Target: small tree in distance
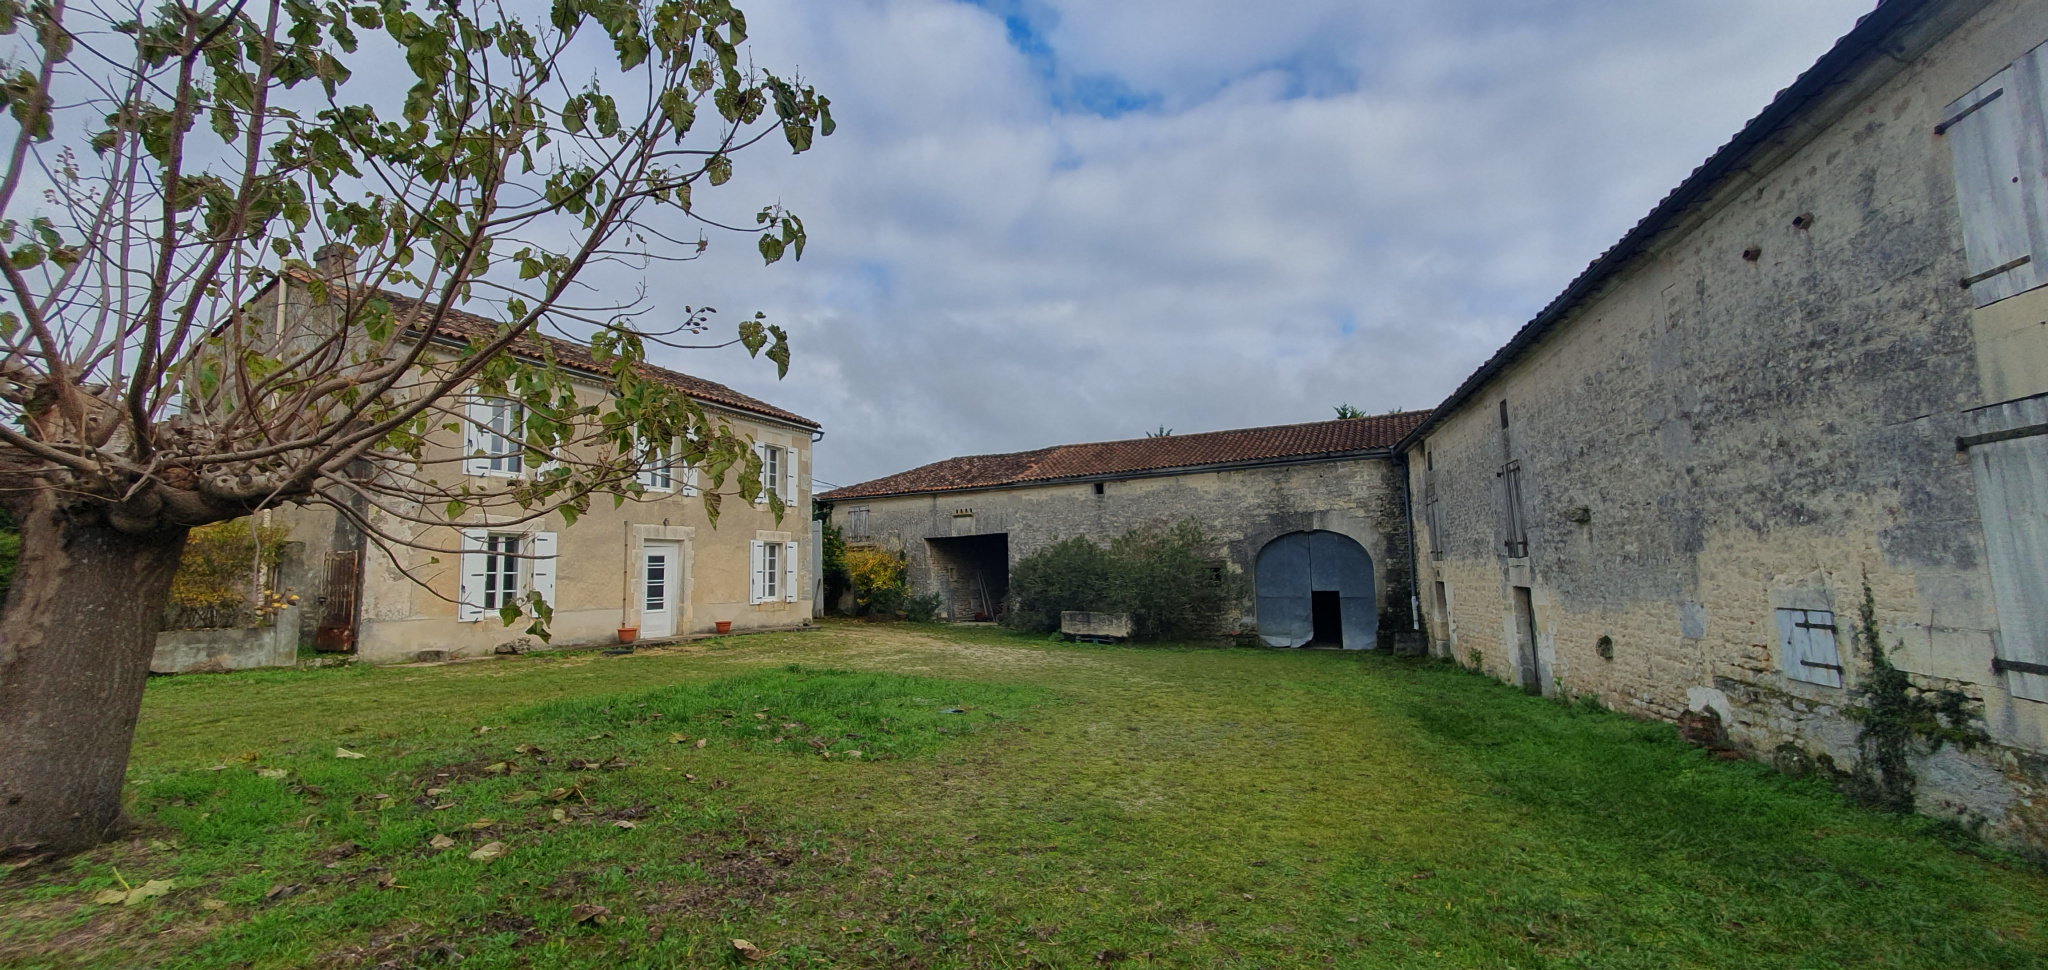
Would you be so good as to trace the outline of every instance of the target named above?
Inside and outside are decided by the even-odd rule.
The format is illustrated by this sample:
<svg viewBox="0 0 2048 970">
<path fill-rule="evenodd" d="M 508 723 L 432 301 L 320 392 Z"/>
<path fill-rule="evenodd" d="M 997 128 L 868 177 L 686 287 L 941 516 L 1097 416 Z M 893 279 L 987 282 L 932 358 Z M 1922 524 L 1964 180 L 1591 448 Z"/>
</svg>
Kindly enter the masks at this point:
<svg viewBox="0 0 2048 970">
<path fill-rule="evenodd" d="M 730 478 L 747 495 L 761 484 L 753 450 L 680 392 L 642 374 L 647 347 L 705 331 L 708 309 L 657 319 L 639 298 L 593 300 L 579 279 L 604 262 L 630 273 L 702 253 L 707 238 L 688 224 L 732 225 L 700 214 L 703 191 L 731 180 L 736 152 L 776 135 L 797 153 L 833 130 L 828 101 L 798 81 L 756 71 L 745 55 L 746 17 L 726 0 L 555 0 L 532 17 L 498 0 L 266 0 L 69 3 L 0 0 L 1 87 L 12 127 L 0 190 L 0 501 L 20 524 L 22 559 L 0 620 L 0 854 L 75 851 L 121 830 L 121 786 L 153 640 L 188 529 L 286 503 L 326 503 L 383 545 L 428 543 L 448 521 L 482 505 L 500 522 L 582 511 L 594 495 L 630 496 L 643 442 L 680 442 L 670 459 L 699 466 L 713 517 Z M 514 400 L 526 417 L 517 435 L 535 477 L 480 490 L 429 460 L 428 444 L 460 433 L 470 388 Z M 332 312 L 319 332 L 290 332 L 246 311 L 286 272 Z M 549 328 L 590 342 L 613 387 L 603 405 L 585 404 L 537 334 Z M 799 218 L 771 203 L 748 226 L 765 261 L 801 255 L 806 236 Z M 787 371 L 786 336 L 755 315 L 736 338 Z M 359 254 L 352 277 L 313 272 L 314 254 L 337 243 Z M 493 332 L 449 338 L 457 310 L 502 322 Z M 406 530 L 381 530 L 355 507 L 371 507 Z M 549 604 L 527 606 L 544 623 Z"/>
</svg>

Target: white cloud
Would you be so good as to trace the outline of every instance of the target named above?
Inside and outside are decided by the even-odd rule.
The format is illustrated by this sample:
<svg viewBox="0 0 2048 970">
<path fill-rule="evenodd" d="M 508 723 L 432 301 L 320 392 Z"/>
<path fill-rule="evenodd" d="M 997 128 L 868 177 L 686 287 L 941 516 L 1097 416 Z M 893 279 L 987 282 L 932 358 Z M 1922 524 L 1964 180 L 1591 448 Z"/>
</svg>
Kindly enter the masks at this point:
<svg viewBox="0 0 2048 970">
<path fill-rule="evenodd" d="M 860 0 L 823 4 L 770 0 L 748 6 L 758 64 L 797 67 L 832 98 L 841 132 L 801 157 L 763 146 L 706 205 L 743 221 L 759 203 L 779 198 L 805 218 L 812 240 L 803 262 L 763 268 L 742 243 L 718 239 L 706 260 L 649 283 L 660 304 L 714 304 L 734 315 L 760 308 L 792 329 L 797 360 L 787 381 L 736 353 L 678 353 L 665 360 L 823 421 L 819 475 L 846 484 L 946 457 L 1135 435 L 1164 424 L 1182 432 L 1324 418 L 1339 401 L 1373 409 L 1431 406 L 1865 12 L 1869 0 L 1493 4 L 1133 2 Z M 1123 114 L 1090 114 L 1087 90 L 1125 91 Z"/>
</svg>

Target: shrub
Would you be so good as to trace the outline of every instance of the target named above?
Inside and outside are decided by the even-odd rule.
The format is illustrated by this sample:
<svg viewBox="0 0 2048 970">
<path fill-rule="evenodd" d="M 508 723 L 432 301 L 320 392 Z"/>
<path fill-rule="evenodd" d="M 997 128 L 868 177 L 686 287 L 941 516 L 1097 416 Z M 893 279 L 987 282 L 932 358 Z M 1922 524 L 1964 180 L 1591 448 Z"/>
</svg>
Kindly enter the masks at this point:
<svg viewBox="0 0 2048 970">
<path fill-rule="evenodd" d="M 859 548 L 845 551 L 845 562 L 849 583 L 854 593 L 857 608 L 861 613 L 900 613 L 907 594 L 907 559 L 901 554 L 875 548 Z"/>
<path fill-rule="evenodd" d="M 1062 610 L 1110 612 L 1114 568 L 1109 552 L 1084 537 L 1073 537 L 1053 544 L 1019 561 L 1010 573 L 1010 605 L 1004 620 L 1006 625 L 1030 632 L 1047 632 L 1058 628 Z"/>
<path fill-rule="evenodd" d="M 1150 640 L 1184 640 L 1214 636 L 1244 597 L 1241 578 L 1215 562 L 1210 554 L 1215 545 L 1192 520 L 1161 530 L 1135 529 L 1112 541 L 1106 549 L 1083 537 L 1065 539 L 1021 560 L 1011 573 L 1011 602 L 1006 624 L 1035 633 L 1057 629 L 1061 612 L 1070 610 L 1132 614 L 1135 638 Z"/>
<path fill-rule="evenodd" d="M 172 582 L 166 629 L 218 629 L 256 624 L 285 604 L 275 591 L 265 588 L 259 603 L 256 586 L 258 570 L 266 577 L 284 556 L 289 529 L 277 525 L 261 527 L 252 535 L 250 521 L 245 518 L 198 527 L 190 531 L 178 570 Z"/>
</svg>

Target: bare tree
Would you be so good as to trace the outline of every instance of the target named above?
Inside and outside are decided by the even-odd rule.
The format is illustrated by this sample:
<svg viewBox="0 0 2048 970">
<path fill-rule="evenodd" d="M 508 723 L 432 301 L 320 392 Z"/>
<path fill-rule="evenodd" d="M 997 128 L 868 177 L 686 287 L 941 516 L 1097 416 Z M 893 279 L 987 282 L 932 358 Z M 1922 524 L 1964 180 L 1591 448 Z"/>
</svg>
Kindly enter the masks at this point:
<svg viewBox="0 0 2048 970">
<path fill-rule="evenodd" d="M 188 529 L 286 503 L 323 503 L 355 518 L 444 523 L 476 505 L 573 516 L 597 494 L 631 495 L 644 441 L 666 443 L 710 480 L 704 497 L 713 516 L 728 474 L 749 495 L 761 484 L 751 448 L 645 365 L 646 347 L 705 331 L 709 310 L 686 309 L 664 324 L 642 300 L 605 301 L 578 278 L 607 261 L 629 272 L 704 251 L 692 193 L 730 180 L 735 152 L 777 134 L 797 153 L 833 129 L 827 100 L 805 85 L 754 69 L 745 54 L 745 17 L 726 0 L 557 0 L 538 22 L 499 0 L 236 0 L 104 3 L 0 0 L 0 89 L 15 129 L 0 184 L 0 497 L 21 524 L 23 558 L 0 620 L 0 854 L 75 851 L 121 830 L 120 793 L 153 640 Z M 511 447 L 541 473 L 483 491 L 437 471 L 430 445 L 469 419 L 460 402 L 478 388 L 520 409 Z M 578 335 L 613 386 L 601 405 L 579 399 L 543 328 Z M 771 204 L 747 227 L 768 263 L 804 247 L 802 222 Z M 303 287 L 323 311 L 288 327 L 255 311 L 283 278 Z M 737 338 L 787 371 L 785 335 L 755 315 Z M 321 271 L 314 254 L 338 245 L 360 255 L 345 272 Z M 383 543 L 416 542 L 433 529 L 372 534 Z M 545 624 L 548 604 L 530 601 L 525 610 Z"/>
</svg>

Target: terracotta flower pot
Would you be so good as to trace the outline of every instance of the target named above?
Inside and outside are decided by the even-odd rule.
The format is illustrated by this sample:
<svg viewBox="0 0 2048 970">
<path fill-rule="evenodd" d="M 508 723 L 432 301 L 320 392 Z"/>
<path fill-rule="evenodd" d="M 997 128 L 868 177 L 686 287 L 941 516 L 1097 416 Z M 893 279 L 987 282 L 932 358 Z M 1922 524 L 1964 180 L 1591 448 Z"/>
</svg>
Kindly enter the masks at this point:
<svg viewBox="0 0 2048 970">
<path fill-rule="evenodd" d="M 732 625 L 732 621 L 716 621 L 715 626 L 717 633 L 722 635 L 730 633 Z"/>
<path fill-rule="evenodd" d="M 639 631 L 637 626 L 623 626 L 617 629 L 617 635 L 620 643 L 625 644 L 634 642 L 637 638 Z"/>
</svg>

